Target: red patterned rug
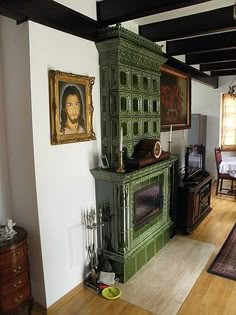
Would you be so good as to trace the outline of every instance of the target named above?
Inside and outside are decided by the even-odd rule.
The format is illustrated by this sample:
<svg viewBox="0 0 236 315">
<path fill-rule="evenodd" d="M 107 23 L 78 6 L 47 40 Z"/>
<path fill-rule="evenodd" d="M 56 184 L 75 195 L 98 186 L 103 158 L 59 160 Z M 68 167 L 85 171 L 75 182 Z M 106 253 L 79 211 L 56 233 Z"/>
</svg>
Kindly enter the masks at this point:
<svg viewBox="0 0 236 315">
<path fill-rule="evenodd" d="M 208 272 L 213 274 L 227 278 L 234 280 L 236 280 L 236 224 L 235 224 L 228 236 L 221 249 L 217 255 L 215 259 L 208 270 Z"/>
</svg>

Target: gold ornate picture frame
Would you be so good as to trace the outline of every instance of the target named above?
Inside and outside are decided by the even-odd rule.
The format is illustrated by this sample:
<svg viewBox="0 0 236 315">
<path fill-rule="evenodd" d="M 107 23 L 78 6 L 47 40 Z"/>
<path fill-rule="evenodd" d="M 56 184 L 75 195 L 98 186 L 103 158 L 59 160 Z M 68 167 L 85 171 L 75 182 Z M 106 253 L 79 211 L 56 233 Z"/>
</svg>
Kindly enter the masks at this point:
<svg viewBox="0 0 236 315">
<path fill-rule="evenodd" d="M 57 71 L 49 70 L 49 85 L 50 107 L 51 137 L 51 144 L 55 145 L 60 144 L 85 141 L 91 140 L 95 140 L 96 138 L 93 128 L 93 115 L 92 88 L 96 78 Z"/>
<path fill-rule="evenodd" d="M 180 72 L 165 66 L 161 66 L 160 92 L 160 101 L 161 123 L 161 131 L 170 130 L 170 126 L 172 126 L 174 130 L 177 130 L 190 128 L 191 122 L 191 81 L 190 77 Z"/>
</svg>

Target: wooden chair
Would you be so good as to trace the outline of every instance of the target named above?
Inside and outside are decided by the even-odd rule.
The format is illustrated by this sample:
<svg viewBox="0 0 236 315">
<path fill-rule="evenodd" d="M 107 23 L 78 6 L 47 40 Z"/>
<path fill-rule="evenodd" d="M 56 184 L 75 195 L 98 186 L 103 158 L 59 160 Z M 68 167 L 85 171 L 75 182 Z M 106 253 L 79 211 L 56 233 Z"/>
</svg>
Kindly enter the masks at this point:
<svg viewBox="0 0 236 315">
<path fill-rule="evenodd" d="M 235 196 L 235 193 L 231 190 L 233 190 L 233 183 L 235 179 L 233 177 L 226 173 L 220 173 L 219 168 L 220 170 L 220 164 L 222 160 L 221 148 L 215 148 L 215 157 L 217 172 L 217 176 L 216 191 L 216 195 L 221 194 L 226 195 L 230 195 Z M 230 191 L 229 188 L 224 188 L 223 186 L 223 182 L 224 180 L 231 181 L 231 187 Z"/>
</svg>

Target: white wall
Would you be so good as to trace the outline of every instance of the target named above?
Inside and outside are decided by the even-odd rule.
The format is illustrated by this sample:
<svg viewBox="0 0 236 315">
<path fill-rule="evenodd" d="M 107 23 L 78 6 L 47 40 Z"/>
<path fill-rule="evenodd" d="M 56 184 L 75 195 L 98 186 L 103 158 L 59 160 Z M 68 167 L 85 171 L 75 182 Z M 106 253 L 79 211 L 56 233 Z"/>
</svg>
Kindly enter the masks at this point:
<svg viewBox="0 0 236 315">
<path fill-rule="evenodd" d="M 177 154 L 179 158 L 178 164 L 179 162 L 179 168 L 180 168 L 184 167 L 185 159 L 185 152 L 186 148 L 187 138 L 186 130 L 175 130 L 177 131 L 173 131 L 172 135 L 171 152 L 173 154 Z M 165 151 L 169 151 L 169 145 L 168 141 L 169 141 L 170 132 L 168 131 L 164 132 L 161 132 L 161 137 L 162 149 Z"/>
<path fill-rule="evenodd" d="M 1 138 L 1 146 L 7 154 L 1 158 L 1 164 L 7 169 L 3 161 L 8 154 L 9 178 L 11 190 L 12 216 L 18 225 L 25 227 L 29 234 L 30 260 L 32 289 L 35 300 L 48 307 L 83 281 L 87 254 L 85 249 L 84 228 L 82 221 L 83 212 L 95 206 L 95 182 L 89 170 L 98 165 L 101 144 L 100 135 L 100 107 L 98 54 L 94 43 L 31 22 L 17 26 L 15 21 L 1 17 L 1 42 L 3 65 L 2 69 L 4 100 L 5 118 L 7 141 Z M 49 101 L 48 70 L 50 69 L 83 75 L 93 76 L 96 78 L 93 90 L 94 120 L 94 130 L 98 140 L 54 146 L 50 144 Z M 1 189 L 0 200 L 5 209 L 7 193 Z M 1 174 L 1 182 L 6 183 L 7 179 Z M 1 210 L 1 217 L 5 213 Z M 3 96 L 1 92 L 1 102 Z"/>
<path fill-rule="evenodd" d="M 32 104 L 33 134 L 38 210 L 45 278 L 47 305 L 50 305 L 81 282 L 83 278 L 83 271 L 86 256 L 82 222 L 82 212 L 95 206 L 95 182 L 89 170 L 98 165 L 98 158 L 100 150 L 100 123 L 99 78 L 98 53 L 94 43 L 89 41 L 48 28 L 31 22 L 29 27 L 30 49 L 31 88 Z M 49 69 L 95 77 L 95 84 L 93 88 L 94 120 L 94 129 L 98 140 L 52 146 L 50 140 L 49 101 L 48 74 Z"/>
<path fill-rule="evenodd" d="M 199 113 L 207 115 L 207 128 L 206 151 L 206 168 L 210 173 L 211 175 L 216 176 L 216 169 L 214 153 L 214 148 L 219 146 L 220 141 L 219 137 L 220 117 L 220 111 L 221 93 L 228 93 L 229 85 L 233 78 L 232 76 L 227 76 L 219 78 L 219 89 L 214 89 L 212 88 L 192 80 L 192 113 Z"/>
<path fill-rule="evenodd" d="M 33 293 L 38 301 L 45 305 L 45 296 L 40 239 L 38 221 L 38 217 L 37 200 L 35 182 L 34 157 L 33 146 L 31 108 L 30 79 L 29 56 L 29 42 L 28 23 L 22 24 L 17 27 L 15 21 L 1 17 L 1 42 L 3 63 L 2 64 L 2 72 L 4 96 L 5 121 L 6 137 L 6 148 L 8 159 L 9 174 L 11 201 L 12 208 L 11 209 L 13 219 L 18 225 L 23 227 L 28 231 L 29 237 L 30 261 L 32 284 Z"/>
<path fill-rule="evenodd" d="M 5 114 L 4 101 L 3 84 L 4 80 L 2 62 L 3 64 L 2 49 L 2 45 L 0 45 L 0 114 L 1 112 L 0 119 L 0 224 L 4 224 L 7 218 L 12 218 L 11 209 L 10 193 L 9 186 L 8 163 L 7 161 L 6 138 Z M 2 21 L 0 18 L 0 43 L 2 36 Z"/>
</svg>

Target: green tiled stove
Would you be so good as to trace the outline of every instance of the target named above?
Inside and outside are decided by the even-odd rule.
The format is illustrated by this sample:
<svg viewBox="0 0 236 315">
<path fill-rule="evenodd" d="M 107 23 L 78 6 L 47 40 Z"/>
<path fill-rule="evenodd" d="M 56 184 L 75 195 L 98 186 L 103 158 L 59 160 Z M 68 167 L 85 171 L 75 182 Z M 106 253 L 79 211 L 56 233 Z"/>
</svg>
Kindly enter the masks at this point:
<svg viewBox="0 0 236 315">
<path fill-rule="evenodd" d="M 109 259 L 116 274 L 122 283 L 129 279 L 169 241 L 172 223 L 170 215 L 170 209 L 171 191 L 174 168 L 177 158 L 173 156 L 143 168 L 122 173 L 117 173 L 117 160 L 121 126 L 123 130 L 123 150 L 125 159 L 131 159 L 136 144 L 143 139 L 160 139 L 160 67 L 166 60 L 159 46 L 152 42 L 118 25 L 103 30 L 99 33 L 96 45 L 99 52 L 101 109 L 101 123 L 102 153 L 107 156 L 111 168 L 107 169 L 98 168 L 91 170 L 96 182 L 96 202 L 102 218 L 102 227 L 98 225 L 98 246 Z M 156 204 L 151 211 L 145 204 L 145 216 L 140 212 L 143 208 L 143 200 L 147 198 Z M 153 199 L 153 194 L 159 195 Z"/>
</svg>

